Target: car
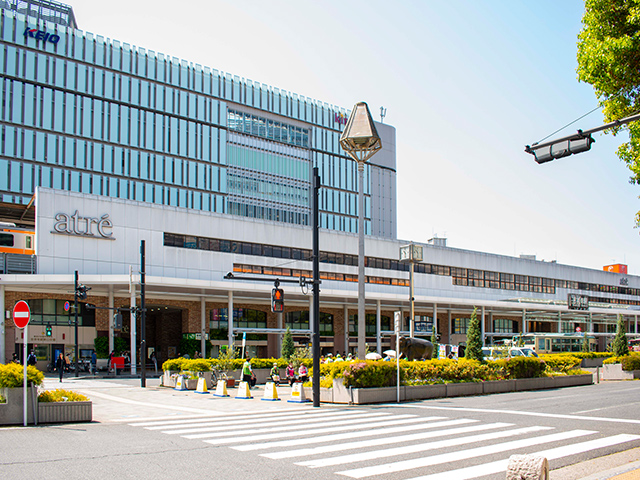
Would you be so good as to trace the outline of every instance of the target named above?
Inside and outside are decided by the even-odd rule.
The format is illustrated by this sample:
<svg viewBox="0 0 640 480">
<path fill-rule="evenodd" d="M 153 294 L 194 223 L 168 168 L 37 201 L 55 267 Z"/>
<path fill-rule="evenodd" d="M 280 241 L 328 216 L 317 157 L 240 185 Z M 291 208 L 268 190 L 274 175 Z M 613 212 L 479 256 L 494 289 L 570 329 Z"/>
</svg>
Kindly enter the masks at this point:
<svg viewBox="0 0 640 480">
<path fill-rule="evenodd" d="M 494 346 L 490 347 L 483 347 L 482 349 L 483 355 L 486 360 L 491 360 L 506 359 L 519 356 L 530 357 L 538 357 L 537 353 L 533 349 L 525 347 L 499 347 Z"/>
</svg>

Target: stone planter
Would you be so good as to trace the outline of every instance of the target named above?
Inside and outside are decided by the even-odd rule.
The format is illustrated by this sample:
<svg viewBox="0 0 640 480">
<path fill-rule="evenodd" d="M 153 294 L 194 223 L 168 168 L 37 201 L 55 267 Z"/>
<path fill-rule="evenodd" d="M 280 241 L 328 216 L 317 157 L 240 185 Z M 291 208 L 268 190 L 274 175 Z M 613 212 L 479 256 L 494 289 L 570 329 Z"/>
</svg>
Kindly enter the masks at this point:
<svg viewBox="0 0 640 480">
<path fill-rule="evenodd" d="M 580 367 L 583 368 L 591 368 L 602 367 L 604 358 L 602 357 L 599 357 L 595 358 L 582 358 Z"/>
<path fill-rule="evenodd" d="M 604 364 L 601 373 L 600 379 L 605 381 L 614 380 L 632 380 L 640 378 L 640 370 L 626 371 L 622 369 L 622 364 L 618 363 L 614 364 Z"/>
<path fill-rule="evenodd" d="M 0 425 L 20 425 L 24 424 L 23 387 L 17 388 L 4 388 L 0 389 L 0 393 L 5 397 L 6 403 L 0 405 Z M 34 414 L 33 399 L 37 397 L 37 389 L 29 386 L 27 394 L 28 405 L 27 406 L 27 424 L 34 424 Z"/>
<path fill-rule="evenodd" d="M 180 372 L 176 371 L 164 371 L 163 373 L 161 385 L 167 387 L 171 388 L 175 388 L 176 382 L 176 377 L 172 377 L 172 375 L 176 374 L 176 375 Z"/>
<path fill-rule="evenodd" d="M 38 418 L 39 423 L 69 423 L 92 422 L 92 401 L 84 401 L 82 402 L 60 402 L 38 403 Z"/>
</svg>

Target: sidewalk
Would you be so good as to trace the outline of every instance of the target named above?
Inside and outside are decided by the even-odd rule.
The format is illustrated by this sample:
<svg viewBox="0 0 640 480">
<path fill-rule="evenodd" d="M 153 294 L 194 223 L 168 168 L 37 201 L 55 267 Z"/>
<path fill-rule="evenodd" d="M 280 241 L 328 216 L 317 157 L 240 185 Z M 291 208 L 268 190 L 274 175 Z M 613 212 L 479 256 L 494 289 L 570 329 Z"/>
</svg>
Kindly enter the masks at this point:
<svg viewBox="0 0 640 480">
<path fill-rule="evenodd" d="M 571 465 L 550 471 L 550 480 L 640 480 L 640 448 L 629 450 Z"/>
</svg>

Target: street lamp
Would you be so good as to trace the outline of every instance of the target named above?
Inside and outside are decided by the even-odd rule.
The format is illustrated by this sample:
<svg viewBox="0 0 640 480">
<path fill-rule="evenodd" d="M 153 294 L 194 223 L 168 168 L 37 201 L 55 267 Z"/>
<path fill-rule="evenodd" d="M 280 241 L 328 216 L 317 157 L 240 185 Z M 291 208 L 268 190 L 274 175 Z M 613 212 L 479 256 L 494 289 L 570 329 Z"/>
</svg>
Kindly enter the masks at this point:
<svg viewBox="0 0 640 480">
<path fill-rule="evenodd" d="M 410 262 L 410 322 L 409 327 L 410 333 L 410 337 L 413 338 L 415 334 L 415 320 L 414 297 L 414 263 L 423 261 L 423 247 L 412 243 L 408 245 L 400 247 L 400 262 Z"/>
<path fill-rule="evenodd" d="M 376 129 L 367 104 L 359 101 L 354 107 L 340 139 L 340 146 L 358 163 L 358 195 L 359 199 L 358 212 L 358 341 L 357 356 L 361 359 L 365 359 L 365 337 L 366 333 L 365 310 L 365 282 L 364 229 L 364 164 L 383 146 Z M 347 326 L 349 319 L 345 319 Z"/>
</svg>

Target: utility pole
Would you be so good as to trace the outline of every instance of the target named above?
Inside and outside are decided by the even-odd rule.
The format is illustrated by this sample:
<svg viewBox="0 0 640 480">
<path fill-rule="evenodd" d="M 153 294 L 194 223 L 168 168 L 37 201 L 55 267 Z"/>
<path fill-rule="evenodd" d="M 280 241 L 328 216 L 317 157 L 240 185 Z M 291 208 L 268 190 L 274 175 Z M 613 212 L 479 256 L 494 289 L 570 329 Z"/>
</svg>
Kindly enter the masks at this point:
<svg viewBox="0 0 640 480">
<path fill-rule="evenodd" d="M 318 206 L 319 198 L 320 179 L 317 167 L 313 167 L 313 216 L 312 253 L 313 257 L 312 261 L 313 277 L 313 318 L 312 335 L 313 339 L 312 344 L 313 370 L 312 382 L 313 394 L 313 407 L 320 407 L 320 350 L 319 317 L 320 313 L 319 302 L 320 283 L 319 272 L 319 221 L 318 217 L 319 205 Z"/>
<path fill-rule="evenodd" d="M 140 311 L 141 313 L 140 344 L 141 374 L 141 387 L 146 388 L 146 329 L 145 331 L 146 323 L 146 302 L 145 304 L 146 286 L 145 284 L 146 280 L 145 264 L 146 260 L 145 255 L 145 240 L 141 240 L 140 252 L 141 256 L 141 286 L 140 284 L 141 292 L 141 306 Z"/>
</svg>

